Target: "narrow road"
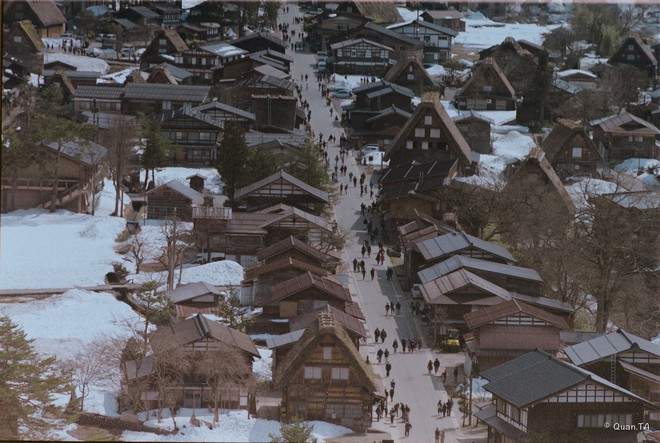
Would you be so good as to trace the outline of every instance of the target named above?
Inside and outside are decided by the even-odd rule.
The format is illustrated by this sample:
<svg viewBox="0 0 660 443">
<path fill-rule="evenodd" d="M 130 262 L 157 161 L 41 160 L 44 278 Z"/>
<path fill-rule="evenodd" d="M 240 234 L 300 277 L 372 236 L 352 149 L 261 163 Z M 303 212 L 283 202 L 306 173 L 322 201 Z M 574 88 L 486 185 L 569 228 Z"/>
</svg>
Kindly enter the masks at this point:
<svg viewBox="0 0 660 443">
<path fill-rule="evenodd" d="M 448 396 L 440 377 L 429 374 L 426 368 L 428 361 L 438 357 L 441 363 L 438 375 L 444 371 L 447 357 L 428 348 L 423 340 L 422 349 L 404 355 L 400 349 L 395 355 L 391 346 L 394 339 L 408 339 L 422 336 L 397 279 L 386 280 L 386 269 L 392 265 L 388 256 L 382 266 L 376 265 L 375 258 L 379 246 L 373 244 L 371 257 L 364 257 L 367 272 L 365 280 L 361 274 L 352 272 L 352 259 L 362 260 L 361 247 L 368 238 L 360 208 L 360 204 L 370 205 L 372 201 L 367 194 L 361 198 L 359 188 L 349 184 L 349 172 L 359 177 L 364 171 L 367 184 L 372 180 L 377 191 L 377 179 L 364 167 L 358 165 L 355 158 L 350 153 L 346 158 L 347 176 L 339 176 L 339 182 L 348 187 L 348 193 L 340 195 L 334 209 L 335 217 L 339 227 L 348 233 L 344 253 L 345 266 L 349 271 L 349 287 L 354 298 L 360 305 L 366 317 L 367 343 L 361 346 L 360 351 L 364 358 L 368 356 L 375 373 L 382 377 L 383 386 L 389 390 L 391 381 L 396 380 L 394 403 L 400 402 L 411 407 L 410 422 L 413 426 L 410 437 L 404 437 L 404 424 L 400 415 L 391 425 L 389 418 L 376 421 L 375 412 L 373 428 L 389 433 L 395 441 L 433 442 L 436 428 L 445 430 L 445 443 L 462 442 L 476 442 L 481 440 L 466 437 L 461 429 L 458 402 L 455 398 L 451 417 L 438 416 L 436 404 L 441 399 L 446 402 Z M 303 99 L 309 103 L 311 111 L 311 125 L 317 142 L 319 134 L 323 134 L 325 140 L 333 134 L 338 141 L 344 130 L 333 118 L 342 111 L 337 106 L 333 110 L 332 117 L 319 88 L 314 70 L 316 54 L 289 51 L 294 58 L 291 75 L 301 86 Z M 299 33 L 301 26 L 294 24 L 294 17 L 302 17 L 296 4 L 284 3 L 290 9 L 288 14 L 280 11 L 280 22 L 289 23 L 289 29 Z M 385 361 L 378 365 L 376 353 L 380 348 L 390 350 L 391 376 L 386 378 Z M 340 151 L 337 141 L 328 147 L 329 166 L 334 170 L 335 158 Z M 386 315 L 385 305 L 390 302 L 400 302 L 403 307 L 398 315 Z M 386 342 L 376 344 L 373 332 L 376 328 L 387 331 Z M 446 369 L 449 377 L 453 377 L 453 366 Z M 369 270 L 376 269 L 376 276 L 372 281 Z"/>
</svg>

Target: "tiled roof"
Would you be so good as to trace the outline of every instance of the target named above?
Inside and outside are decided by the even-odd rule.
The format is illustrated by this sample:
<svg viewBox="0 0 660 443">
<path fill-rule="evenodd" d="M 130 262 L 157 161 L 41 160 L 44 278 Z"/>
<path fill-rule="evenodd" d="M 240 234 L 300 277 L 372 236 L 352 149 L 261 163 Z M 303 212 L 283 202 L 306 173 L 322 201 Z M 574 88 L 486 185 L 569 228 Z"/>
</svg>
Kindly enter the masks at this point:
<svg viewBox="0 0 660 443">
<path fill-rule="evenodd" d="M 332 296 L 340 300 L 351 302 L 351 296 L 349 290 L 338 281 L 332 278 L 317 276 L 308 271 L 302 274 L 270 287 L 269 292 L 269 296 L 258 304 L 260 306 L 268 305 L 310 288 L 315 288 Z"/>
<path fill-rule="evenodd" d="M 191 110 L 196 111 L 203 113 L 206 111 L 214 109 L 218 109 L 228 113 L 234 114 L 238 116 L 242 117 L 248 120 L 255 120 L 255 115 L 252 113 L 229 105 L 221 102 L 214 99 L 213 101 L 191 108 Z"/>
<path fill-rule="evenodd" d="M 214 286 L 204 282 L 198 282 L 178 286 L 177 288 L 170 290 L 164 292 L 164 295 L 170 299 L 174 303 L 181 303 L 203 295 L 210 294 L 217 296 L 219 296 L 223 293 Z"/>
<path fill-rule="evenodd" d="M 395 30 L 408 25 L 412 25 L 419 26 L 430 29 L 439 33 L 455 37 L 458 35 L 458 32 L 450 28 L 441 26 L 428 21 L 415 19 L 417 20 L 406 21 L 408 22 L 397 23 L 389 26 L 386 28 Z"/>
<path fill-rule="evenodd" d="M 187 102 L 201 102 L 206 99 L 210 91 L 210 86 L 169 85 L 165 84 L 144 84 L 128 83 L 125 87 L 125 98 L 130 99 L 165 100 Z"/>
<path fill-rule="evenodd" d="M 375 46 L 379 48 L 384 50 L 393 51 L 393 48 L 364 38 L 360 38 L 358 39 L 351 39 L 338 42 L 330 45 L 330 48 L 333 50 L 339 49 L 355 45 L 355 44 L 364 43 L 371 46 Z"/>
<path fill-rule="evenodd" d="M 293 236 L 290 236 L 279 241 L 258 251 L 257 258 L 259 261 L 263 261 L 278 255 L 290 249 L 294 248 L 306 255 L 307 255 L 320 263 L 327 263 L 333 259 L 329 256 Z"/>
<path fill-rule="evenodd" d="M 61 147 L 61 153 L 72 159 L 76 160 L 90 166 L 97 164 L 103 160 L 107 154 L 107 149 L 99 144 L 79 138 L 65 142 Z M 56 151 L 58 150 L 58 142 L 51 142 L 49 143 L 44 143 L 44 146 Z"/>
<path fill-rule="evenodd" d="M 498 263 L 485 260 L 476 259 L 459 255 L 454 255 L 446 260 L 419 271 L 418 275 L 422 283 L 431 281 L 455 270 L 464 267 L 468 269 L 474 269 L 486 272 L 500 274 L 531 281 L 544 282 L 538 272 L 532 269 Z"/>
<path fill-rule="evenodd" d="M 74 99 L 80 98 L 87 99 L 110 100 L 121 100 L 124 92 L 123 86 L 110 86 L 88 85 L 79 85 L 74 95 Z"/>
<path fill-rule="evenodd" d="M 185 184 L 177 180 L 172 180 L 155 188 L 151 190 L 146 193 L 147 196 L 157 191 L 163 187 L 167 187 L 181 194 L 190 200 L 191 200 L 192 204 L 203 204 L 203 195 Z"/>
<path fill-rule="evenodd" d="M 279 180 L 285 181 L 305 192 L 307 194 L 315 197 L 325 203 L 329 202 L 329 198 L 327 193 L 316 188 L 289 174 L 283 170 L 279 170 L 279 171 L 263 179 L 239 189 L 235 193 L 235 201 L 273 183 Z M 270 194 L 273 196 L 284 197 L 288 196 L 283 189 L 279 195 Z"/>
<path fill-rule="evenodd" d="M 525 314 L 543 321 L 560 329 L 566 330 L 570 327 L 563 318 L 557 315 L 551 314 L 544 310 L 514 299 L 494 306 L 489 306 L 477 311 L 464 314 L 465 321 L 468 328 L 473 329 L 486 325 L 502 318 L 521 313 Z"/>
<path fill-rule="evenodd" d="M 602 336 L 563 349 L 563 351 L 570 360 L 575 364 L 580 366 L 594 362 L 631 349 L 636 348 L 660 358 L 660 346 L 620 329 L 613 333 Z"/>
</svg>

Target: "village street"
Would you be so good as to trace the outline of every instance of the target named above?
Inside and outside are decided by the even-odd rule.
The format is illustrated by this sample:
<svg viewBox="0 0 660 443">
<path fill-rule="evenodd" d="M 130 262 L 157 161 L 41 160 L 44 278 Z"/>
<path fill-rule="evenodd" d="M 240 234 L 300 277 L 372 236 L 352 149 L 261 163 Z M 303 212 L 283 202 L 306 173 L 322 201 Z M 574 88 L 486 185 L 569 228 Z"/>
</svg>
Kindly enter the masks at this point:
<svg viewBox="0 0 660 443">
<path fill-rule="evenodd" d="M 395 355 L 392 348 L 393 339 L 409 339 L 415 337 L 423 337 L 417 319 L 413 319 L 409 304 L 410 299 L 405 297 L 397 279 L 387 280 L 386 271 L 391 262 L 388 256 L 382 266 L 376 265 L 375 258 L 379 246 L 373 244 L 371 257 L 364 257 L 367 274 L 364 280 L 361 273 L 352 273 L 352 259 L 362 260 L 361 247 L 368 238 L 360 208 L 361 202 L 368 206 L 372 201 L 367 194 L 360 198 L 360 188 L 350 184 L 347 194 L 341 194 L 334 208 L 335 217 L 339 227 L 348 233 L 343 256 L 349 278 L 348 284 L 353 296 L 360 305 L 366 317 L 367 343 L 361 347 L 361 354 L 371 362 L 375 373 L 382 377 L 383 389 L 390 389 L 390 382 L 395 379 L 396 385 L 393 403 L 388 403 L 388 408 L 395 403 L 400 402 L 411 407 L 410 422 L 413 426 L 410 437 L 404 437 L 404 425 L 400 414 L 391 426 L 389 417 L 376 421 L 375 412 L 373 428 L 389 433 L 395 441 L 416 441 L 433 442 L 436 427 L 446 431 L 445 442 L 481 441 L 467 435 L 471 428 L 466 428 L 465 434 L 460 427 L 461 421 L 457 398 L 450 417 L 437 416 L 437 400 L 445 401 L 449 398 L 439 375 L 447 368 L 448 379 L 453 378 L 453 371 L 458 359 L 456 354 L 440 354 L 430 349 L 422 338 L 422 349 L 404 355 L 400 349 Z M 329 135 L 334 135 L 338 141 L 328 147 L 329 168 L 334 169 L 335 157 L 340 154 L 339 139 L 344 130 L 333 117 L 342 111 L 335 102 L 332 115 L 321 94 L 314 70 L 317 58 L 315 54 L 288 51 L 294 58 L 291 75 L 301 86 L 303 99 L 309 103 L 311 112 L 311 126 L 317 142 L 320 133 L 326 141 Z M 366 167 L 358 166 L 352 151 L 346 158 L 347 176 L 339 176 L 339 182 L 348 186 L 350 172 L 359 177 L 364 171 L 367 184 L 373 179 L 374 199 L 378 188 L 376 179 Z M 297 5 L 288 4 L 289 13 L 280 12 L 280 22 L 288 24 L 298 34 L 302 25 L 296 25 L 293 18 L 300 16 Z M 382 348 L 390 351 L 389 361 L 392 366 L 390 377 L 386 378 L 385 361 L 377 365 L 377 351 Z M 438 376 L 428 374 L 427 363 L 438 357 L 441 364 Z M 385 306 L 388 302 L 401 303 L 401 312 L 396 315 L 386 315 Z M 384 344 L 376 344 L 373 332 L 378 328 L 387 332 L 387 338 Z M 372 280 L 369 273 L 373 267 L 376 271 L 376 277 Z M 307 75 L 308 80 L 300 82 L 301 76 Z"/>
</svg>

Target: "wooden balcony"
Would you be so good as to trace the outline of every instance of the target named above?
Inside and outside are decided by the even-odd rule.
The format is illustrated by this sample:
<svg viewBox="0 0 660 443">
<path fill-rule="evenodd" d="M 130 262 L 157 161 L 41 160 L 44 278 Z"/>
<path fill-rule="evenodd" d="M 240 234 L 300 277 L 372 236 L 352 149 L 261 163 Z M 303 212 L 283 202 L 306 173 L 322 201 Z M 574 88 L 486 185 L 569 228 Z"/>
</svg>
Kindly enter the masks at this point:
<svg viewBox="0 0 660 443">
<path fill-rule="evenodd" d="M 193 206 L 193 219 L 232 219 L 232 209 L 228 207 L 199 206 Z"/>
</svg>

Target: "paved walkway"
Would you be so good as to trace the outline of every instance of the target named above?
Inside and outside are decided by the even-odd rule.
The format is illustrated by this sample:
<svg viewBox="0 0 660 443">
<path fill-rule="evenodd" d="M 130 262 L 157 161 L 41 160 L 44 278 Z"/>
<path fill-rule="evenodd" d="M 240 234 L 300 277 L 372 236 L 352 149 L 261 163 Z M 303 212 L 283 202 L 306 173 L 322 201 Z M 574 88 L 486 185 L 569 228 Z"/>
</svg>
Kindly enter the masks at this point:
<svg viewBox="0 0 660 443">
<path fill-rule="evenodd" d="M 389 419 L 378 421 L 374 419 L 373 428 L 390 434 L 395 441 L 433 442 L 435 429 L 439 428 L 446 431 L 445 443 L 460 442 L 479 442 L 479 438 L 466 434 L 460 427 L 460 415 L 456 398 L 451 417 L 438 416 L 436 405 L 441 398 L 445 402 L 448 398 L 440 377 L 428 374 L 426 367 L 428 362 L 438 357 L 441 363 L 440 375 L 450 361 L 452 363 L 447 372 L 451 378 L 456 361 L 456 354 L 450 356 L 437 353 L 422 343 L 422 349 L 404 355 L 400 349 L 395 355 L 391 346 L 394 339 L 417 337 L 423 336 L 409 309 L 409 305 L 397 280 L 388 281 L 385 274 L 387 267 L 392 265 L 388 257 L 382 266 L 376 265 L 375 256 L 379 247 L 373 244 L 371 257 L 364 257 L 367 272 L 365 280 L 360 273 L 352 273 L 352 259 L 362 260 L 360 248 L 368 238 L 360 208 L 361 203 L 371 204 L 372 200 L 367 197 L 360 197 L 360 190 L 349 183 L 348 173 L 359 176 L 364 172 L 367 176 L 366 183 L 374 181 L 374 190 L 377 190 L 376 178 L 372 178 L 370 171 L 358 165 L 355 158 L 349 155 L 346 159 L 347 175 L 339 177 L 339 182 L 348 186 L 348 194 L 340 195 L 334 209 L 335 217 L 339 227 L 347 232 L 347 242 L 343 251 L 346 267 L 349 271 L 349 287 L 354 298 L 364 311 L 368 336 L 366 345 L 361 346 L 360 351 L 364 358 L 368 356 L 375 373 L 381 376 L 384 386 L 389 389 L 391 380 L 397 381 L 393 401 L 409 405 L 411 409 L 410 422 L 413 426 L 410 438 L 404 437 L 404 424 L 399 417 L 391 425 Z M 301 86 L 303 98 L 311 105 L 311 123 L 317 142 L 319 134 L 323 134 L 325 140 L 333 134 L 338 141 L 344 129 L 335 122 L 319 89 L 313 67 L 316 62 L 316 56 L 308 53 L 289 52 L 294 58 L 291 75 Z M 389 349 L 392 370 L 389 378 L 385 377 L 385 361 L 378 365 L 376 354 L 379 348 Z M 296 5 L 288 4 L 289 14 L 281 14 L 281 20 L 290 23 L 290 29 L 299 32 L 301 26 L 293 24 L 293 17 L 300 16 Z M 398 315 L 386 315 L 385 304 L 391 302 L 400 302 L 403 307 Z M 384 344 L 374 342 L 373 331 L 377 328 L 387 330 L 387 338 Z M 328 156 L 331 168 L 334 168 L 334 158 L 340 151 L 338 143 L 328 147 Z M 376 269 L 376 276 L 372 281 L 369 270 Z M 333 116 L 341 113 L 340 108 L 334 107 Z M 307 81 L 301 81 L 301 76 L 307 75 Z"/>
</svg>

